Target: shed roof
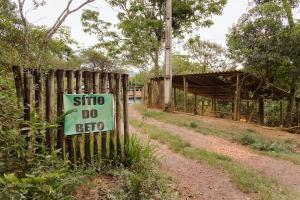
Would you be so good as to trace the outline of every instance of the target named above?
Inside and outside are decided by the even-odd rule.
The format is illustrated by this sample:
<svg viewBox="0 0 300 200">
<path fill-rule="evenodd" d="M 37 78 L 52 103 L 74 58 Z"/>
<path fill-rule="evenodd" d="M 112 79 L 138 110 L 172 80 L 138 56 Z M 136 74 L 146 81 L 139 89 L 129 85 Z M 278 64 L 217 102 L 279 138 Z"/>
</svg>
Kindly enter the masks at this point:
<svg viewBox="0 0 300 200">
<path fill-rule="evenodd" d="M 286 98 L 289 96 L 289 92 L 282 89 L 271 84 L 267 84 L 263 81 L 259 79 L 251 74 L 242 71 L 234 70 L 233 71 L 211 72 L 205 73 L 183 74 L 177 75 L 173 75 L 172 79 L 173 87 L 183 90 L 183 80 L 185 77 L 188 84 L 188 91 L 192 93 L 207 97 L 211 97 L 219 99 L 233 99 L 235 94 L 237 76 L 239 75 L 240 79 L 241 89 L 241 99 L 251 99 L 256 98 L 261 95 L 268 99 L 272 99 L 276 100 Z M 150 79 L 156 81 L 164 80 L 164 76 L 161 76 Z"/>
</svg>

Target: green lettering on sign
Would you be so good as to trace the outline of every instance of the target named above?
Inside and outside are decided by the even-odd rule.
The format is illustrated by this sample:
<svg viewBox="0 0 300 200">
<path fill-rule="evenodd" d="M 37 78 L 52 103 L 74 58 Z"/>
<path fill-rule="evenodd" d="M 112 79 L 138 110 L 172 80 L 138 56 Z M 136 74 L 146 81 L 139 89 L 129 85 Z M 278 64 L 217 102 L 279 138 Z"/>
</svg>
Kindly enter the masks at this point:
<svg viewBox="0 0 300 200">
<path fill-rule="evenodd" d="M 64 123 L 64 135 L 72 135 L 76 134 L 96 132 L 114 130 L 114 113 L 113 94 L 64 94 L 64 111 L 66 115 Z"/>
</svg>

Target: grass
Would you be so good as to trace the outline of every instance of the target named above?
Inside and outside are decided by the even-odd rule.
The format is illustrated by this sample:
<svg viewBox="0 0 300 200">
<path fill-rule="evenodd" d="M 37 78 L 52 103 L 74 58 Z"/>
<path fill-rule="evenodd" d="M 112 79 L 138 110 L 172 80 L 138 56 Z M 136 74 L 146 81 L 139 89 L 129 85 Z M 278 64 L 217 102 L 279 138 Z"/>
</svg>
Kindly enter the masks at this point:
<svg viewBox="0 0 300 200">
<path fill-rule="evenodd" d="M 227 140 L 248 146 L 260 153 L 265 155 L 290 161 L 296 164 L 300 165 L 300 155 L 296 149 L 300 149 L 300 145 L 291 140 L 283 141 L 267 138 L 257 133 L 252 129 L 232 129 L 232 127 L 212 126 L 212 124 L 199 120 L 195 120 L 192 116 L 184 115 L 178 115 L 164 112 L 157 110 L 153 110 L 147 109 L 141 105 L 135 105 L 135 108 L 142 114 L 144 118 L 152 118 L 161 121 L 179 126 L 188 128 L 193 130 L 204 135 L 212 135 L 223 138 Z"/>
<path fill-rule="evenodd" d="M 215 167 L 223 169 L 228 173 L 231 180 L 238 188 L 244 192 L 264 200 L 270 199 L 274 200 L 281 199 L 300 199 L 298 194 L 294 192 L 289 190 L 278 183 L 274 180 L 269 179 L 262 175 L 258 172 L 254 170 L 247 168 L 236 162 L 227 156 L 197 148 L 191 147 L 188 141 L 183 140 L 182 138 L 169 132 L 152 125 L 149 125 L 137 120 L 130 119 L 129 121 L 131 125 L 135 127 L 140 129 L 143 133 L 147 134 L 152 139 L 157 140 L 162 143 L 167 145 L 172 150 L 185 156 L 185 157 L 203 162 Z"/>
</svg>

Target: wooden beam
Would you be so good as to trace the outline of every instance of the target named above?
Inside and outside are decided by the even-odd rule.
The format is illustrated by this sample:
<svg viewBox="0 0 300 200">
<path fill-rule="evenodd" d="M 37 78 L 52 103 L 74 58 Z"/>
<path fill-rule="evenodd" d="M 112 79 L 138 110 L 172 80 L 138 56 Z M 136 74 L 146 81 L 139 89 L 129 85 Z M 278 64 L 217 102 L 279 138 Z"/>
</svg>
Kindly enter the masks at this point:
<svg viewBox="0 0 300 200">
<path fill-rule="evenodd" d="M 240 74 L 237 74 L 236 81 L 236 87 L 235 96 L 234 111 L 234 119 L 235 121 L 239 121 L 240 119 L 240 111 L 241 95 L 240 79 Z"/>
<path fill-rule="evenodd" d="M 177 108 L 177 100 L 176 95 L 177 97 L 176 92 L 176 88 L 175 87 L 173 88 L 174 92 L 173 95 L 174 93 L 174 109 L 176 112 Z"/>
<path fill-rule="evenodd" d="M 263 126 L 264 124 L 264 100 L 263 96 L 260 96 L 258 100 L 259 106 L 259 124 Z"/>
<path fill-rule="evenodd" d="M 123 116 L 124 134 L 124 144 L 125 146 L 128 145 L 129 139 L 129 133 L 128 116 L 128 76 L 127 74 L 123 74 L 122 78 L 123 96 Z M 125 157 L 127 153 L 128 152 L 125 152 Z"/>
<path fill-rule="evenodd" d="M 133 88 L 132 86 L 133 92 L 133 100 L 135 104 L 136 101 L 136 86 L 133 82 Z"/>
<path fill-rule="evenodd" d="M 282 123 L 284 123 L 283 120 L 283 100 L 281 100 L 280 103 L 280 121 L 282 128 L 284 124 Z"/>
<path fill-rule="evenodd" d="M 197 94 L 194 94 L 194 114 L 197 115 L 198 113 L 198 108 L 197 107 L 198 103 L 197 98 Z"/>
<path fill-rule="evenodd" d="M 296 126 L 299 126 L 299 109 L 300 105 L 299 102 L 300 104 L 299 100 L 296 100 L 296 122 L 297 122 Z"/>
<path fill-rule="evenodd" d="M 183 78 L 184 95 L 184 112 L 187 112 L 187 100 L 188 94 L 187 96 L 188 92 L 188 85 L 185 75 Z"/>
</svg>

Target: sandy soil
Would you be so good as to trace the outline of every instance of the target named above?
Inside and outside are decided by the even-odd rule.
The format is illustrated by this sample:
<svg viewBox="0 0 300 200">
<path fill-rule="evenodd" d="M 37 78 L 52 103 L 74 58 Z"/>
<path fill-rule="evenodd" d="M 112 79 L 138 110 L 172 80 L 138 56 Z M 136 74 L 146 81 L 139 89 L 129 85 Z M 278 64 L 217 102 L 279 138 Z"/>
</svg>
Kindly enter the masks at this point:
<svg viewBox="0 0 300 200">
<path fill-rule="evenodd" d="M 215 152 L 226 155 L 243 164 L 259 171 L 263 173 L 269 177 L 274 178 L 278 180 L 285 185 L 294 189 L 297 191 L 300 191 L 300 166 L 284 160 L 276 159 L 266 156 L 256 154 L 248 148 L 244 146 L 230 142 L 221 138 L 216 137 L 207 135 L 203 135 L 196 132 L 192 130 L 174 125 L 162 122 L 152 119 L 148 118 L 145 122 L 159 127 L 168 130 L 170 133 L 178 135 L 190 142 L 193 147 L 202 148 Z M 201 118 L 202 121 L 208 119 L 212 124 L 212 126 L 219 126 L 223 124 L 228 125 L 227 120 L 223 120 L 207 118 Z M 142 119 L 141 115 L 137 111 L 130 107 L 130 116 L 134 118 Z M 232 128 L 236 128 L 240 125 L 236 122 L 234 122 Z M 254 126 L 249 125 L 252 129 Z M 268 132 L 263 134 L 269 134 Z"/>
<path fill-rule="evenodd" d="M 180 193 L 179 199 L 186 200 L 190 199 L 201 200 L 236 200 L 251 199 L 248 197 L 244 193 L 239 190 L 231 183 L 229 178 L 224 171 L 212 167 L 208 165 L 197 162 L 193 160 L 188 159 L 181 155 L 173 152 L 169 150 L 167 146 L 159 143 L 155 141 L 151 141 L 157 148 L 159 157 L 162 157 L 161 166 L 162 170 L 166 172 L 177 184 L 177 189 Z M 140 134 L 140 132 L 137 128 L 130 127 L 130 133 L 136 133 L 137 135 L 145 140 L 145 135 Z"/>
</svg>

